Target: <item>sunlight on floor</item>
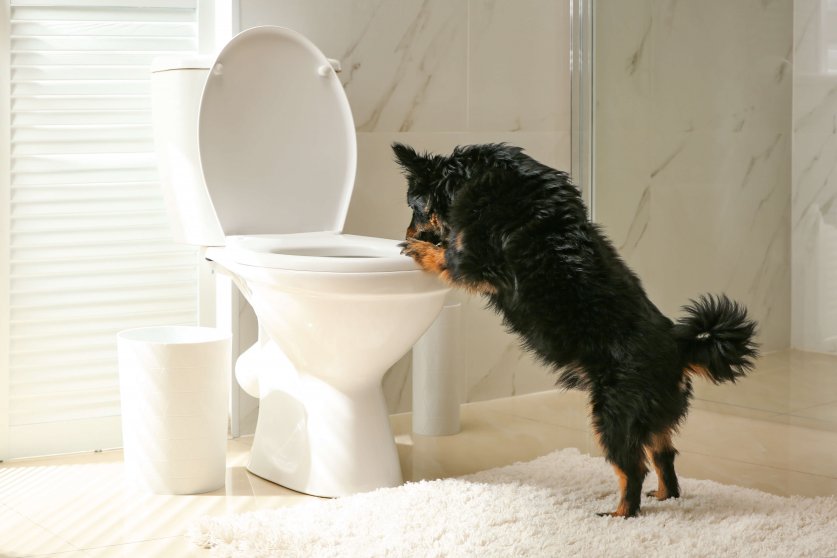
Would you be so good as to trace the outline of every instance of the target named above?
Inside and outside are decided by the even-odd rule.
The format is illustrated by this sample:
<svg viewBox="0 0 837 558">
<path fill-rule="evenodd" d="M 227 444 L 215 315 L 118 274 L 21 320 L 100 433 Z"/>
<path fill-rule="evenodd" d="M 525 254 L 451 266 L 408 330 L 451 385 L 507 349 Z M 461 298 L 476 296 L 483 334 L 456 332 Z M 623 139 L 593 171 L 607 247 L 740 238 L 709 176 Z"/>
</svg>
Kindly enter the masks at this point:
<svg viewBox="0 0 837 558">
<path fill-rule="evenodd" d="M 124 480 L 121 450 L 12 461 L 0 465 L 0 556 L 108 557 L 113 556 L 208 556 L 207 552 L 191 545 L 184 535 L 190 523 L 197 517 L 292 505 L 313 499 L 257 478 L 245 469 L 251 438 L 241 438 L 228 441 L 226 486 L 209 494 L 189 496 L 152 495 L 136 491 Z M 765 356 L 754 375 L 734 386 L 700 385 L 692 412 L 675 443 L 681 453 L 677 463 L 680 476 L 711 479 L 781 494 L 823 495 L 837 492 L 837 358 L 790 352 Z M 588 428 L 585 396 L 581 393 L 555 391 L 463 405 L 461 434 L 445 437 L 428 437 L 411 434 L 410 414 L 394 415 L 391 420 L 405 479 L 414 480 L 454 476 L 534 458 L 564 447 L 576 447 L 589 454 L 601 455 Z"/>
</svg>

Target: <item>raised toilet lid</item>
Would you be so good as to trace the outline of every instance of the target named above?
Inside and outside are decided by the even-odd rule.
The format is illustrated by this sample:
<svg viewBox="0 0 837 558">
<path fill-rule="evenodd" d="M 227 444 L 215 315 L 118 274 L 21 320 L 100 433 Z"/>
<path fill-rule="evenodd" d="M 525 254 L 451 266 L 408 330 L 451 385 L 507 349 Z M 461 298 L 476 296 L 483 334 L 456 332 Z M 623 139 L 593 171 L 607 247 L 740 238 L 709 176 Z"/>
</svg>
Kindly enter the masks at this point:
<svg viewBox="0 0 837 558">
<path fill-rule="evenodd" d="M 303 35 L 282 27 L 264 26 L 249 29 L 234 37 L 221 51 L 212 67 L 203 93 L 199 116 L 198 134 L 201 163 L 207 189 L 225 235 L 277 234 L 323 231 L 342 231 L 354 182 L 357 156 L 354 125 L 349 105 L 341 83 L 323 53 Z"/>
</svg>

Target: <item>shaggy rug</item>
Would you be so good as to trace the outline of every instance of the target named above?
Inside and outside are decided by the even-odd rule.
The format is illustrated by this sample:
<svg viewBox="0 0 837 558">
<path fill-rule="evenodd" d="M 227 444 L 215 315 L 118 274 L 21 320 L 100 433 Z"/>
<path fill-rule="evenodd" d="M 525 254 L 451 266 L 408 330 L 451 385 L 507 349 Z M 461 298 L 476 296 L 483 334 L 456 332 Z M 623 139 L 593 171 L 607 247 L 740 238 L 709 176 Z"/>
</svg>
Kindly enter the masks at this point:
<svg viewBox="0 0 837 558">
<path fill-rule="evenodd" d="M 235 516 L 203 517 L 191 527 L 190 536 L 194 543 L 211 549 L 214 557 L 478 557 L 692 557 L 837 557 L 837 498 L 780 497 L 750 489 L 697 480 L 681 479 L 682 498 L 660 502 L 644 497 L 641 516 L 629 520 L 596 516 L 596 512 L 612 511 L 616 504 L 616 480 L 611 468 L 603 459 L 583 455 L 574 449 L 564 449 L 535 460 L 452 479 L 417 482 L 333 500 L 321 500 L 287 508 L 254 512 Z M 651 473 L 645 488 L 655 488 L 656 478 Z"/>
</svg>

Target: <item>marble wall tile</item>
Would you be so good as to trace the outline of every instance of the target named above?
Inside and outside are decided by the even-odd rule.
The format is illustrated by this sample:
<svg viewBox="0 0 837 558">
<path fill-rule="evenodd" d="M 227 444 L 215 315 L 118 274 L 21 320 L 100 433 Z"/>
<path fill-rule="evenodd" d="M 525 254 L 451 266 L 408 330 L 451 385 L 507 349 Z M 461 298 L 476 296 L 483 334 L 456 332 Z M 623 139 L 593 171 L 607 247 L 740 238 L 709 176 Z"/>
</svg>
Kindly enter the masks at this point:
<svg viewBox="0 0 837 558">
<path fill-rule="evenodd" d="M 289 27 L 306 35 L 329 57 L 339 59 L 344 70 L 340 75 L 350 102 L 358 131 L 455 131 L 467 129 L 467 32 L 468 0 L 433 0 L 415 1 L 393 0 L 240 0 L 241 29 L 268 24 Z"/>
<path fill-rule="evenodd" d="M 792 275 L 792 341 L 794 347 L 808 350 L 837 353 L 837 203 L 837 73 L 837 64 L 829 60 L 829 50 L 837 47 L 832 29 L 837 21 L 837 10 L 832 8 L 833 3 L 822 0 L 794 0 L 794 50 L 795 64 L 793 86 L 793 150 Z"/>
<path fill-rule="evenodd" d="M 479 131 L 546 131 L 570 129 L 570 70 L 569 66 L 571 43 L 569 2 L 565 0 L 471 0 L 469 20 L 468 99 L 468 129 Z"/>
<path fill-rule="evenodd" d="M 747 305 L 760 326 L 760 341 L 766 351 L 788 347 L 790 308 L 790 217 L 791 19 L 790 2 L 753 2 L 646 0 L 635 3 L 603 3 L 598 6 L 596 89 L 596 218 L 640 277 L 651 297 L 664 313 L 676 317 L 682 304 L 702 292 L 725 292 Z"/>
</svg>

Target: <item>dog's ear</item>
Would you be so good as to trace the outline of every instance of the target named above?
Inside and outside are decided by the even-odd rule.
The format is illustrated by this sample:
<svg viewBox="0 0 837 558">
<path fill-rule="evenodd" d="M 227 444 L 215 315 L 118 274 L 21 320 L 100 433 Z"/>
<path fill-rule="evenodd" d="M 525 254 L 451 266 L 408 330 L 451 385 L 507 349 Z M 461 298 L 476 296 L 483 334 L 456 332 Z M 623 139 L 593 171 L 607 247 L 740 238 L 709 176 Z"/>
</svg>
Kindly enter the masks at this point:
<svg viewBox="0 0 837 558">
<path fill-rule="evenodd" d="M 426 158 L 418 154 L 412 147 L 396 142 L 394 142 L 391 147 L 395 155 L 396 162 L 401 166 L 404 171 L 411 174 L 419 174 L 426 164 Z"/>
</svg>

